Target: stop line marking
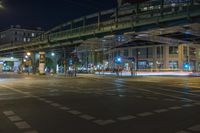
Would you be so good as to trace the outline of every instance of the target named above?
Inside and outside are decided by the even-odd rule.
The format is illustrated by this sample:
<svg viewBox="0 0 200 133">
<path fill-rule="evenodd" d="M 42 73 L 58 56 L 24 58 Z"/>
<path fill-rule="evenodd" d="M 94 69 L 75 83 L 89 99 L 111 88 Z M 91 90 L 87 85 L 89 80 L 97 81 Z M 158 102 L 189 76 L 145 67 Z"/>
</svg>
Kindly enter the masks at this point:
<svg viewBox="0 0 200 133">
<path fill-rule="evenodd" d="M 26 132 L 23 133 L 39 133 L 30 126 L 32 125 L 30 125 L 19 116 L 13 111 L 11 110 L 8 111 L 4 111 L 3 113 L 6 117 L 7 116 L 8 119 L 12 122 L 13 122 L 13 123 L 19 130 L 23 131 L 25 129 L 30 130 Z"/>
</svg>

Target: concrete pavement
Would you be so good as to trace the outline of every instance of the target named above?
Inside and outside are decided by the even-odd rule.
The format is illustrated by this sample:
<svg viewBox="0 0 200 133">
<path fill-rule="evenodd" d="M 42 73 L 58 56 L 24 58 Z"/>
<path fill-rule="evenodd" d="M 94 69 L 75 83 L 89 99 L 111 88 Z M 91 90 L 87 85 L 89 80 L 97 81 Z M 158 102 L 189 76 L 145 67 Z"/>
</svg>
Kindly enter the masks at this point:
<svg viewBox="0 0 200 133">
<path fill-rule="evenodd" d="M 94 76 L 89 74 L 87 78 L 80 77 L 78 78 L 51 78 L 36 76 L 12 75 L 0 75 L 0 133 L 64 133 L 68 132 L 73 133 L 80 133 L 84 132 L 93 133 L 130 133 L 134 132 L 139 133 L 185 133 L 183 132 L 195 133 L 200 132 L 200 105 L 200 79 L 196 77 L 148 77 L 126 78 L 116 78 L 110 77 L 108 78 L 103 76 L 94 78 Z"/>
</svg>

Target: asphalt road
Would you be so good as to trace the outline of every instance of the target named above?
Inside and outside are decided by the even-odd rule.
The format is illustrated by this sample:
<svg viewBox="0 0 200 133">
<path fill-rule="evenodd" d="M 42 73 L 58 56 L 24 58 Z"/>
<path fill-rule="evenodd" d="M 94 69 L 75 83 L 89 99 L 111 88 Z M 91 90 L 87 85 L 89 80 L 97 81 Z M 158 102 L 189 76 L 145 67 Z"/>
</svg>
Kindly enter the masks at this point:
<svg viewBox="0 0 200 133">
<path fill-rule="evenodd" d="M 83 76 L 76 78 L 71 78 L 28 76 L 9 74 L 0 74 L 0 133 L 200 133 L 200 77 L 146 77 L 124 78 L 97 76 Z"/>
</svg>

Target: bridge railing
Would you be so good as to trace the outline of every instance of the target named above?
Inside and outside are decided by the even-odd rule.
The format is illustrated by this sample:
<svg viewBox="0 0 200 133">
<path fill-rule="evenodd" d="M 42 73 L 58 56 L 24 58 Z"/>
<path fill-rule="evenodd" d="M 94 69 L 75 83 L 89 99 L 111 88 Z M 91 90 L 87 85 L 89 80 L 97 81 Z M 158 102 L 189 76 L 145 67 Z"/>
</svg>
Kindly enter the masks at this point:
<svg viewBox="0 0 200 133">
<path fill-rule="evenodd" d="M 167 6 L 164 10 L 163 14 L 160 13 L 160 10 L 145 11 L 140 13 L 141 14 L 135 14 L 128 16 L 120 17 L 116 19 L 110 19 L 109 21 L 101 22 L 99 27 L 99 25 L 97 23 L 85 26 L 67 30 L 59 32 L 49 34 L 49 37 L 50 41 L 57 41 L 65 39 L 72 39 L 78 37 L 95 34 L 101 32 L 112 32 L 112 30 L 116 30 L 124 28 L 130 28 L 131 26 L 134 27 L 134 25 L 146 23 L 151 23 L 153 20 L 155 24 L 156 21 L 160 22 L 159 21 L 170 19 L 173 17 L 177 18 L 189 15 L 188 12 L 188 8 L 186 8 L 186 5 L 182 4 L 182 5 L 177 7 L 173 7 Z M 194 5 L 192 9 L 190 9 L 190 14 L 192 14 L 192 12 L 198 12 L 199 10 L 199 5 Z"/>
</svg>

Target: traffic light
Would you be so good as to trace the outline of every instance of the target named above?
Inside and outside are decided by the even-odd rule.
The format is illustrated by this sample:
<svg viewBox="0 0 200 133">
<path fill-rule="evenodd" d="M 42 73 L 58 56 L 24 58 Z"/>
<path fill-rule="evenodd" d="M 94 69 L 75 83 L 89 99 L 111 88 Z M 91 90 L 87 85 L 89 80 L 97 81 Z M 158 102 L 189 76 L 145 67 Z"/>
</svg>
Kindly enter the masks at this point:
<svg viewBox="0 0 200 133">
<path fill-rule="evenodd" d="M 116 65 L 117 64 L 121 64 L 122 60 L 121 57 L 117 57 L 115 60 Z"/>
<path fill-rule="evenodd" d="M 190 64 L 189 63 L 185 63 L 184 65 L 184 69 L 187 70 L 191 69 L 190 68 Z"/>
</svg>

